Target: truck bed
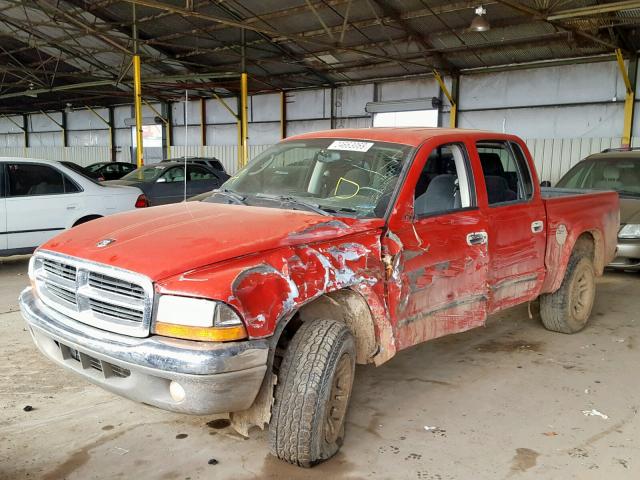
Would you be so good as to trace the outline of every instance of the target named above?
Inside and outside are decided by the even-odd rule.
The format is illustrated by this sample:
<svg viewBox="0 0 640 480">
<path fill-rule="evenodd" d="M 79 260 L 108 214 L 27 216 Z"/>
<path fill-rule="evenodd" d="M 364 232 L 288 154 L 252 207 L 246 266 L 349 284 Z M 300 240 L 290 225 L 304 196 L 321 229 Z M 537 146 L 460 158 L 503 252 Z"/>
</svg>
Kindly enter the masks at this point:
<svg viewBox="0 0 640 480">
<path fill-rule="evenodd" d="M 597 274 L 601 274 L 604 268 L 615 256 L 617 241 L 617 233 L 619 226 L 619 200 L 618 195 L 615 191 L 581 190 L 558 188 L 543 188 L 541 192 L 546 211 L 547 235 L 547 247 L 545 257 L 545 262 L 547 274 L 543 288 L 543 292 L 555 291 L 559 287 L 563 277 L 566 265 L 571 254 L 572 247 L 581 233 L 588 232 L 593 236 L 596 249 L 596 258 L 594 258 L 594 265 Z"/>
</svg>

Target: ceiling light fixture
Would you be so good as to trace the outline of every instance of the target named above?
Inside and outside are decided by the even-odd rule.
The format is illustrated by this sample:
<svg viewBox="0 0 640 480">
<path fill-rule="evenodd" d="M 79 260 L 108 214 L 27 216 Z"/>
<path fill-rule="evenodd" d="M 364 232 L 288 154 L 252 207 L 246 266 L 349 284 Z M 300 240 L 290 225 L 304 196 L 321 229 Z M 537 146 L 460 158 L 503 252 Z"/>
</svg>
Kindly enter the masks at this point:
<svg viewBox="0 0 640 480">
<path fill-rule="evenodd" d="M 472 21 L 469 27 L 471 31 L 478 32 L 483 32 L 489 30 L 491 27 L 485 16 L 487 12 L 485 8 L 481 5 L 475 8 L 475 16 Z"/>
<path fill-rule="evenodd" d="M 72 113 L 72 104 L 70 103 L 66 103 L 65 112 L 66 114 Z"/>
</svg>

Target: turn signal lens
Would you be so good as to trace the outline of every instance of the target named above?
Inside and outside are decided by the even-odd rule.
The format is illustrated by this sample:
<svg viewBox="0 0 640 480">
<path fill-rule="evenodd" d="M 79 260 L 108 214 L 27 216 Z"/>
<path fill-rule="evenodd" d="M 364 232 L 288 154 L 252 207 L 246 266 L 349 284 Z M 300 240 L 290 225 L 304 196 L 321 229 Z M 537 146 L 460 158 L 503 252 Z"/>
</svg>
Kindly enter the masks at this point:
<svg viewBox="0 0 640 480">
<path fill-rule="evenodd" d="M 149 203 L 145 195 L 141 194 L 142 195 L 139 195 L 135 203 L 135 208 L 144 208 L 149 207 Z"/>
<path fill-rule="evenodd" d="M 244 325 L 229 327 L 198 327 L 156 322 L 155 327 L 155 334 L 171 337 L 200 341 L 222 342 L 240 340 L 247 338 L 247 333 Z"/>
</svg>

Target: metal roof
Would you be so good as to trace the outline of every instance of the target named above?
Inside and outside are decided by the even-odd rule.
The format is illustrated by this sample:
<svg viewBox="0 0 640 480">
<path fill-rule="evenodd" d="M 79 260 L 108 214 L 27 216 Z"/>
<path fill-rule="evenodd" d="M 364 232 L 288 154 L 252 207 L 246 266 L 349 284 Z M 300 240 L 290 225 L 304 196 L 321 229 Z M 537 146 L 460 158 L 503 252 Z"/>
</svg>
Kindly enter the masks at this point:
<svg viewBox="0 0 640 480">
<path fill-rule="evenodd" d="M 69 103 L 75 106 L 126 103 L 132 99 L 132 67 L 134 10 L 142 63 L 143 91 L 146 99 L 171 100 L 189 87 L 195 96 L 228 95 L 237 92 L 243 57 L 250 77 L 250 92 L 349 84 L 374 79 L 429 74 L 435 68 L 444 73 L 463 72 L 467 70 L 521 65 L 530 62 L 601 56 L 620 48 L 628 54 L 640 50 L 640 1 L 540 0 L 504 0 L 483 2 L 492 28 L 485 32 L 473 32 L 468 29 L 479 1 L 399 0 L 0 0 L 0 113 L 58 109 Z"/>
</svg>

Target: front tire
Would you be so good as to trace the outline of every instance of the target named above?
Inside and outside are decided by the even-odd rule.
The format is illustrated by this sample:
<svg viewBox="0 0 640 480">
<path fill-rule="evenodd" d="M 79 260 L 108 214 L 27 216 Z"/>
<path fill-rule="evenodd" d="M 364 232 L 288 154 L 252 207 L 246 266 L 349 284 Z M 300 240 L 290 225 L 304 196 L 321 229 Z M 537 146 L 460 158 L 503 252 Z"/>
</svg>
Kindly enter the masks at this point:
<svg viewBox="0 0 640 480">
<path fill-rule="evenodd" d="M 356 350 L 353 336 L 345 324 L 332 320 L 316 320 L 303 324 L 296 333 L 288 347 L 280 369 L 278 383 L 275 390 L 275 400 L 270 427 L 270 450 L 273 455 L 289 463 L 308 468 L 332 457 L 340 448 L 344 435 L 344 424 L 351 393 L 355 369 Z"/>
<path fill-rule="evenodd" d="M 569 334 L 578 332 L 585 327 L 591 313 L 595 297 L 595 274 L 592 260 L 585 256 L 577 255 L 571 257 L 561 286 L 556 292 L 540 296 L 540 313 L 543 325 L 549 330 Z"/>
</svg>

